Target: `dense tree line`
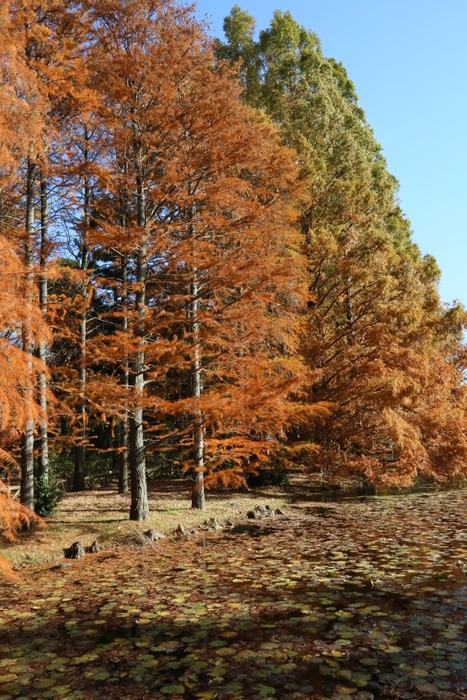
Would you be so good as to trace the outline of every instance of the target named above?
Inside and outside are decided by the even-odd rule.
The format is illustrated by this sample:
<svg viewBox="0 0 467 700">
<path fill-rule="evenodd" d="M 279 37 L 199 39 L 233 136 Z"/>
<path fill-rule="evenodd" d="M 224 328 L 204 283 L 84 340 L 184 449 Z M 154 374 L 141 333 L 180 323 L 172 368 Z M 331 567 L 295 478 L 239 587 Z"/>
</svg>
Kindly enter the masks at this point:
<svg viewBox="0 0 467 700">
<path fill-rule="evenodd" d="M 318 37 L 295 22 L 288 12 L 276 12 L 269 28 L 254 39 L 255 20 L 236 5 L 224 25 L 227 41 L 218 43 L 217 54 L 237 65 L 245 102 L 264 111 L 279 126 L 283 142 L 296 150 L 306 191 L 301 203 L 300 223 L 311 298 L 300 350 L 310 370 L 320 375 L 306 385 L 309 402 L 332 402 L 334 409 L 325 424 L 299 431 L 308 438 L 309 461 L 299 452 L 301 463 L 326 466 L 332 473 L 359 473 L 378 483 L 405 485 L 419 475 L 437 479 L 464 473 L 466 460 L 466 427 L 465 350 L 461 340 L 467 317 L 460 303 L 448 306 L 440 302 L 437 288 L 440 272 L 432 256 L 423 256 L 411 239 L 410 223 L 401 211 L 397 196 L 397 182 L 388 171 L 382 152 L 358 102 L 355 88 L 342 65 L 323 56 Z"/>
<path fill-rule="evenodd" d="M 2 38 L 0 187 L 1 285 L 0 455 L 6 469 L 21 462 L 21 503 L 34 510 L 34 472 L 48 482 L 51 456 L 73 453 L 73 489 L 84 490 L 87 465 L 91 453 L 111 454 L 119 473 L 119 492 L 131 491 L 131 519 L 147 520 L 146 461 L 158 458 L 172 462 L 193 476 L 193 507 L 204 508 L 204 484 L 242 486 L 248 474 L 270 463 L 338 474 L 355 473 L 378 483 L 407 484 L 419 475 L 438 479 L 463 473 L 467 455 L 464 329 L 467 317 L 461 305 L 443 306 L 436 291 L 440 273 L 432 256 L 421 256 L 397 199 L 397 182 L 390 173 L 343 65 L 323 56 L 318 37 L 298 25 L 288 13 L 276 12 L 269 28 L 254 38 L 254 18 L 236 6 L 225 22 L 226 40 L 212 43 L 190 9 L 169 0 L 89 0 L 64 2 L 20 0 L 3 5 L 0 30 Z"/>
</svg>

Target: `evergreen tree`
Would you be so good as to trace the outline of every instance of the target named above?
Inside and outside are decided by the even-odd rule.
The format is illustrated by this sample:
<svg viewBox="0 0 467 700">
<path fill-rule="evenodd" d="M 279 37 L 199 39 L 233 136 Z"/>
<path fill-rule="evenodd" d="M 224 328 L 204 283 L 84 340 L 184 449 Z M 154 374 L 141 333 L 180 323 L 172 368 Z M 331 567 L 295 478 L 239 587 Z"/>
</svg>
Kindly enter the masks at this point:
<svg viewBox="0 0 467 700">
<path fill-rule="evenodd" d="M 218 44 L 217 53 L 235 62 L 244 86 L 244 99 L 257 108 L 263 109 L 280 128 L 283 140 L 297 150 L 306 193 L 302 200 L 300 226 L 306 248 L 310 296 L 307 330 L 301 350 L 320 377 L 308 386 L 309 401 L 331 402 L 335 407 L 326 425 L 299 431 L 309 439 L 310 467 L 327 467 L 332 472 L 355 471 L 381 483 L 409 483 L 418 473 L 437 478 L 461 471 L 466 435 L 462 366 L 456 358 L 464 356 L 459 341 L 467 318 L 461 306 L 442 307 L 436 289 L 439 272 L 431 255 L 423 258 L 411 239 L 410 224 L 399 209 L 396 179 L 389 174 L 379 146 L 359 104 L 355 89 L 342 64 L 324 57 L 317 36 L 297 24 L 288 12 L 275 12 L 269 28 L 260 32 L 257 43 L 252 39 L 253 19 L 236 6 L 224 26 L 227 42 Z M 441 421 L 435 452 L 427 425 L 433 428 L 434 412 L 427 409 L 435 395 L 443 410 L 435 419 Z M 443 416 L 449 414 L 455 426 L 456 460 L 443 436 Z M 451 400 L 447 400 L 445 380 L 451 388 Z M 297 452 L 303 459 L 303 444 Z"/>
</svg>

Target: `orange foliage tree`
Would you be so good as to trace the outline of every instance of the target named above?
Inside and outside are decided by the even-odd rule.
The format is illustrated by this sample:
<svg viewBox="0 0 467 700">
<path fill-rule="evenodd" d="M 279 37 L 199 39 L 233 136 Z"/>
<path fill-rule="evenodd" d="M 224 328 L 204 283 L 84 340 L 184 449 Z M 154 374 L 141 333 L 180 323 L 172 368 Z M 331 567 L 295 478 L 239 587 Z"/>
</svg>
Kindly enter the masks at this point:
<svg viewBox="0 0 467 700">
<path fill-rule="evenodd" d="M 2 4 L 1 144 L 0 231 L 3 243 L 1 298 L 0 446 L 5 452 L 22 436 L 22 502 L 32 509 L 34 456 L 46 475 L 51 427 L 48 404 L 53 393 L 63 402 L 61 436 L 54 449 L 72 445 L 75 454 L 74 489 L 84 489 L 87 449 L 120 452 L 120 492 L 125 492 L 130 472 L 132 520 L 147 520 L 146 455 L 168 455 L 193 478 L 192 506 L 204 509 L 204 484 L 242 486 L 248 474 L 273 459 L 335 474 L 356 473 L 377 483 L 405 485 L 418 476 L 444 478 L 464 472 L 467 454 L 465 351 L 460 338 L 467 321 L 462 306 L 443 307 L 436 290 L 439 273 L 433 258 L 421 256 L 397 202 L 397 190 L 343 66 L 323 56 L 318 38 L 297 25 L 288 13 L 276 12 L 270 28 L 253 41 L 253 19 L 236 8 L 226 24 L 229 42 L 214 49 L 191 9 L 168 0 L 93 0 L 61 4 L 25 1 Z M 98 446 L 94 428 L 107 432 L 107 446 Z M 44 330 L 44 320 L 53 326 L 53 345 Z M 60 265 L 51 264 L 52 247 L 61 258 Z"/>
<path fill-rule="evenodd" d="M 93 353 L 108 369 L 99 379 L 108 383 L 106 410 L 130 419 L 131 519 L 148 518 L 145 471 L 146 429 L 154 449 L 163 449 L 168 435 L 190 456 L 185 464 L 196 474 L 192 506 L 204 508 L 204 473 L 222 472 L 222 481 L 240 484 L 250 455 L 264 455 L 299 410 L 285 398 L 298 389 L 306 371 L 296 351 L 305 296 L 296 222 L 297 171 L 293 151 L 278 144 L 276 131 L 261 117 L 243 105 L 230 68 L 215 59 L 210 44 L 190 10 L 169 2 L 132 1 L 88 3 L 88 85 L 100 98 L 91 119 L 101 133 L 100 156 L 96 161 L 89 243 L 101 284 L 99 293 L 115 332 L 95 336 Z M 122 399 L 114 398 L 119 377 Z"/>
<path fill-rule="evenodd" d="M 31 526 L 31 524 L 45 526 L 44 521 L 11 494 L 9 488 L 4 482 L 0 480 L 0 537 L 6 541 L 11 543 L 16 541 L 16 535 L 18 531 L 27 527 Z M 4 557 L 0 555 L 0 576 L 12 581 L 18 581 L 19 577 L 15 574 L 11 563 Z M 9 458 L 8 454 L 0 449 L 0 457 L 4 460 Z"/>
<path fill-rule="evenodd" d="M 40 406 L 34 401 L 27 400 L 33 393 L 33 387 L 42 372 L 42 364 L 23 350 L 20 339 L 22 326 L 27 323 L 32 337 L 37 343 L 47 337 L 38 307 L 33 303 L 25 304 L 22 293 L 27 272 L 16 251 L 4 235 L 0 235 L 0 243 L 2 250 L 0 265 L 0 316 L 2 320 L 0 335 L 0 463 L 2 472 L 7 474 L 16 468 L 16 463 L 11 453 L 12 446 L 17 442 L 28 420 L 37 420 L 40 414 Z M 36 516 L 28 507 L 21 504 L 11 495 L 7 486 L 0 479 L 0 536 L 12 541 L 17 530 L 35 520 Z M 0 556 L 0 572 L 8 574 L 10 568 Z"/>
<path fill-rule="evenodd" d="M 1 156 L 4 179 L 2 188 L 9 198 L 10 215 L 6 215 L 2 229 L 12 241 L 18 241 L 23 252 L 25 265 L 28 273 L 24 278 L 22 293 L 28 313 L 38 301 L 36 268 L 38 261 L 36 254 L 36 188 L 46 143 L 48 100 L 40 68 L 43 56 L 43 47 L 48 43 L 50 32 L 45 19 L 49 3 L 45 2 L 33 5 L 27 0 L 12 4 L 7 3 L 2 6 L 2 83 L 0 87 L 3 108 L 1 117 L 4 137 Z M 33 326 L 35 321 L 24 316 L 21 329 L 22 346 L 27 356 L 31 378 L 24 390 L 24 409 L 29 415 L 23 425 L 21 464 L 21 501 L 30 508 L 34 508 L 34 435 L 37 418 L 34 406 L 35 399 L 32 379 L 35 375 L 33 355 L 36 351 L 36 333 Z M 41 426 L 43 451 L 43 463 L 47 462 L 46 374 L 44 366 L 39 380 L 42 409 L 39 421 Z M 43 335 L 38 346 L 42 363 L 45 359 L 45 335 Z M 40 258 L 43 263 L 45 248 L 42 244 Z M 19 220 L 24 221 L 24 226 L 12 225 Z M 45 278 L 43 274 L 40 286 L 43 291 Z M 23 126 L 20 133 L 17 126 L 20 122 Z M 16 215 L 11 216 L 12 206 Z"/>
</svg>

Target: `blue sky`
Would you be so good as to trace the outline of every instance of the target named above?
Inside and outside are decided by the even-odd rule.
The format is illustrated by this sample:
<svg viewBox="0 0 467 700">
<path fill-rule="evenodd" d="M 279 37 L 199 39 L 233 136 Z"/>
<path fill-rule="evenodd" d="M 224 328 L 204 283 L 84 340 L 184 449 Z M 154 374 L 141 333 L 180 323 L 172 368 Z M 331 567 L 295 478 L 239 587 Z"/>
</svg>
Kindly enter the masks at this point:
<svg viewBox="0 0 467 700">
<path fill-rule="evenodd" d="M 401 206 L 412 222 L 414 238 L 424 253 L 434 254 L 443 272 L 440 290 L 443 300 L 449 302 L 458 299 L 467 305 L 467 114 L 467 0 L 315 0 L 301 2 L 294 0 L 237 0 L 238 4 L 256 18 L 258 30 L 267 27 L 275 9 L 289 10 L 297 21 L 320 36 L 325 54 L 342 61 L 355 85 L 360 101 L 383 149 L 390 170 L 399 180 Z M 221 37 L 223 19 L 230 11 L 236 0 L 198 0 L 198 14 L 210 18 L 213 35 Z"/>
</svg>

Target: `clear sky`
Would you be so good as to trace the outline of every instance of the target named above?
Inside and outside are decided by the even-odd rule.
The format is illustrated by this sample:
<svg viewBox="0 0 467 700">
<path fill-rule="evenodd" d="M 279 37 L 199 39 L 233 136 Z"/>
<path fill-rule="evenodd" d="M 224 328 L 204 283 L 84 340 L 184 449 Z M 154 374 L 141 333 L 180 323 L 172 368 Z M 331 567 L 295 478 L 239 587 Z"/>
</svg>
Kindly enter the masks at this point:
<svg viewBox="0 0 467 700">
<path fill-rule="evenodd" d="M 238 5 L 256 18 L 258 30 L 268 27 L 274 9 L 289 10 L 297 21 L 320 36 L 325 55 L 342 61 L 355 85 L 360 102 L 383 148 L 390 170 L 399 181 L 401 206 L 412 222 L 414 238 L 424 253 L 435 254 L 443 273 L 440 289 L 442 299 L 448 302 L 458 299 L 467 304 L 467 0 L 289 0 L 237 0 Z M 199 15 L 210 18 L 213 36 L 223 37 L 222 20 L 230 11 L 236 0 L 198 0 Z"/>
</svg>

